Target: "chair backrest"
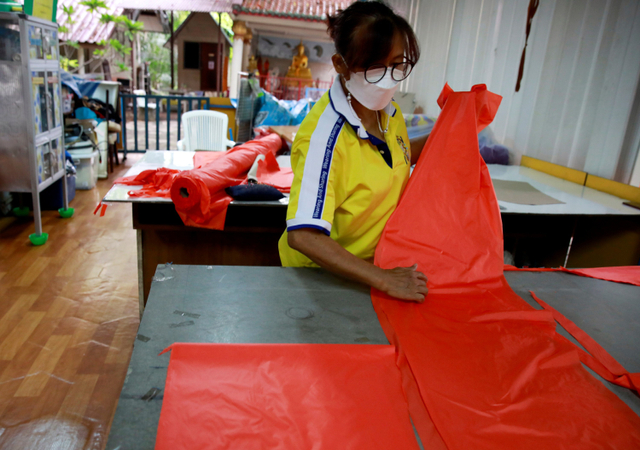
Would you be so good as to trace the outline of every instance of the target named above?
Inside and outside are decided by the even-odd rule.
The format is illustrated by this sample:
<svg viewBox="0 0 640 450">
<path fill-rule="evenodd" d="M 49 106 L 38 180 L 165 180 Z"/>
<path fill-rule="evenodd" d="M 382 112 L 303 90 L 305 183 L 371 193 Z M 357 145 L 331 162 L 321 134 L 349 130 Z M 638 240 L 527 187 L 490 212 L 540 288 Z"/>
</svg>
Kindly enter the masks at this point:
<svg viewBox="0 0 640 450">
<path fill-rule="evenodd" d="M 189 151 L 203 150 L 212 151 L 226 151 L 228 121 L 228 117 L 225 113 L 203 110 L 196 110 L 182 114 L 182 127 L 184 131 L 184 150 Z"/>
<path fill-rule="evenodd" d="M 145 108 L 145 99 L 141 97 L 143 97 L 147 95 L 145 91 L 143 90 L 138 89 L 133 91 L 134 96 L 135 95 L 139 97 L 136 98 L 136 103 L 138 108 Z"/>
</svg>

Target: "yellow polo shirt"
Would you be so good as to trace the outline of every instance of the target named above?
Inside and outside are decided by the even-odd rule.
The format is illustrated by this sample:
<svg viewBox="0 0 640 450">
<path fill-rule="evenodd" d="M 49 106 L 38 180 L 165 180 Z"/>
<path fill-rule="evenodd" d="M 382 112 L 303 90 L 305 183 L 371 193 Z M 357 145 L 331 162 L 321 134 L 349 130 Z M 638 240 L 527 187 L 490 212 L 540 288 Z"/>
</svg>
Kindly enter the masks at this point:
<svg viewBox="0 0 640 450">
<path fill-rule="evenodd" d="M 349 105 L 340 82 L 336 79 L 331 89 L 316 104 L 302 123 L 294 141 L 291 153 L 291 165 L 294 175 L 287 214 L 287 229 L 279 241 L 280 258 L 283 266 L 304 267 L 318 267 L 309 258 L 288 246 L 287 231 L 303 228 L 314 228 L 323 231 L 348 251 L 361 259 L 372 259 L 385 224 L 395 209 L 409 177 L 411 160 L 410 145 L 404 120 L 401 112 L 395 103 L 390 104 L 381 114 L 383 129 L 389 117 L 389 128 L 385 136 L 386 143 L 369 135 Z"/>
</svg>

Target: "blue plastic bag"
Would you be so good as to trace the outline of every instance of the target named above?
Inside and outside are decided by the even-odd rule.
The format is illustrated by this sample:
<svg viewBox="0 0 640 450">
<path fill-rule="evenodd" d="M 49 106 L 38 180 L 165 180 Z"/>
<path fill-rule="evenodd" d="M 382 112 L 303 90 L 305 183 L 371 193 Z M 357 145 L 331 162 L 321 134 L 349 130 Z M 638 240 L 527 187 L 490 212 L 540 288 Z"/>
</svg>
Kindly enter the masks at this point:
<svg viewBox="0 0 640 450">
<path fill-rule="evenodd" d="M 293 100 L 279 100 L 269 93 L 264 90 L 264 94 L 261 98 L 261 105 L 254 122 L 254 127 L 265 126 L 277 126 L 300 125 L 308 113 L 310 109 L 309 99 Z"/>
<path fill-rule="evenodd" d="M 289 125 L 291 118 L 289 112 L 281 102 L 272 95 L 265 91 L 263 96 L 261 98 L 261 105 L 254 122 L 254 126 L 276 126 Z"/>
<path fill-rule="evenodd" d="M 479 150 L 482 157 L 486 164 L 494 164 L 509 165 L 509 151 L 507 147 L 499 144 L 494 134 L 489 127 L 487 127 L 478 134 Z"/>
</svg>

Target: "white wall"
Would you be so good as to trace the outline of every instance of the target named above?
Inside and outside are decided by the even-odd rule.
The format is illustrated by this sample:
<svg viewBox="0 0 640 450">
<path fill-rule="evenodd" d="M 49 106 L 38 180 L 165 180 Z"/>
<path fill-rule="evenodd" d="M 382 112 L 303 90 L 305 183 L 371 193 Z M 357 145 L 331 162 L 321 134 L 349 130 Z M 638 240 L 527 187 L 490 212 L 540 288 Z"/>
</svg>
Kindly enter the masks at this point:
<svg viewBox="0 0 640 450">
<path fill-rule="evenodd" d="M 523 47 L 529 0 L 422 0 L 415 18 L 417 34 L 421 44 L 422 56 L 405 89 L 415 93 L 418 104 L 423 106 L 428 114 L 436 116 L 439 112 L 436 100 L 446 80 L 456 90 L 467 90 L 474 84 L 486 83 L 490 90 L 503 96 L 503 102 L 492 126 L 497 138 L 513 150 L 516 164 L 522 154 L 629 183 L 636 160 L 640 138 L 640 102 L 638 90 L 640 79 L 640 0 L 542 0 L 534 19 L 526 53 L 525 69 L 520 92 L 514 92 Z"/>
</svg>

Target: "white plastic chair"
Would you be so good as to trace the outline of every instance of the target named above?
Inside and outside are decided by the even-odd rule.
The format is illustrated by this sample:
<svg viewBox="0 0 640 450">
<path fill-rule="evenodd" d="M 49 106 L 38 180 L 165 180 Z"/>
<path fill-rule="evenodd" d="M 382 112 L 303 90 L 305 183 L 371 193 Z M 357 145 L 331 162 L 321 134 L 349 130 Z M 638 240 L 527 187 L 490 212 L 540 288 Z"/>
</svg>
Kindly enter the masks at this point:
<svg viewBox="0 0 640 450">
<path fill-rule="evenodd" d="M 182 114 L 182 127 L 184 134 L 184 138 L 177 143 L 178 150 L 183 151 L 224 151 L 229 147 L 233 147 L 236 143 L 227 139 L 228 125 L 228 116 L 223 113 L 213 111 L 201 110 L 196 110 Z"/>
<path fill-rule="evenodd" d="M 135 90 L 133 91 L 134 95 L 138 96 L 136 99 L 137 108 L 140 109 L 145 109 L 145 98 L 142 98 L 147 95 L 145 91 L 143 90 Z M 151 110 L 155 110 L 157 108 L 157 104 L 154 102 L 148 102 L 146 106 Z"/>
</svg>

